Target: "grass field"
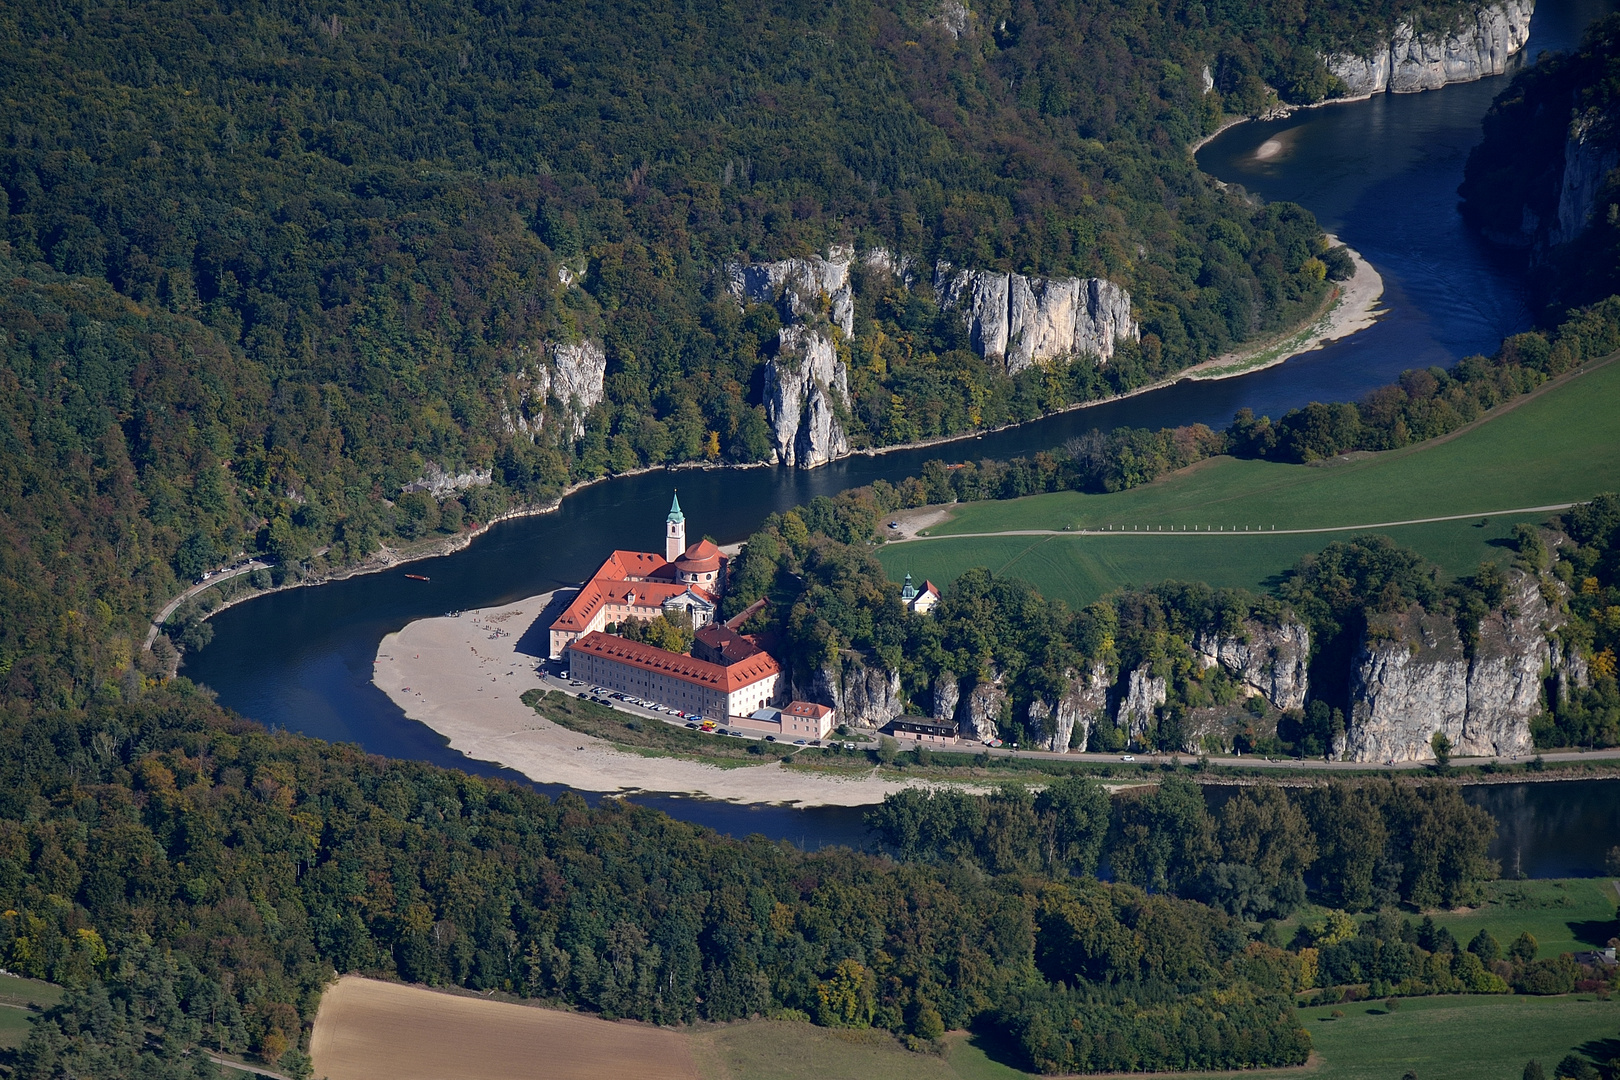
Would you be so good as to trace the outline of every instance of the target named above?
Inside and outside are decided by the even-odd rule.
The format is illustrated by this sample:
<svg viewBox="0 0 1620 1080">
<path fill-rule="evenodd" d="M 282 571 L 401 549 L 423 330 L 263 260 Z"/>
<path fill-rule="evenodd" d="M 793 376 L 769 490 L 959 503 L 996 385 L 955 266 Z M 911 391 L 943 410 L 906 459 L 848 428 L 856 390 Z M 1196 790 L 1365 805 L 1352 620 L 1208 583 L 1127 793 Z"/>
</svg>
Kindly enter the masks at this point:
<svg viewBox="0 0 1620 1080">
<path fill-rule="evenodd" d="M 1250 530 L 1337 527 L 1546 505 L 1583 499 L 1620 486 L 1620 363 L 1610 363 L 1448 439 L 1313 467 L 1217 458 L 1142 487 L 1110 495 L 1061 493 L 955 507 L 950 519 L 926 531 L 929 537 L 1026 529 L 1107 528 L 1166 529 L 1151 535 L 962 537 L 885 545 L 877 554 L 892 578 L 911 574 L 947 584 L 967 568 L 980 565 L 1030 581 L 1048 595 L 1081 605 L 1116 587 L 1172 578 L 1262 588 L 1304 555 L 1355 533 L 1275 535 Z M 1491 516 L 1482 528 L 1476 519 L 1377 529 L 1440 564 L 1452 575 L 1470 570 L 1482 560 L 1502 556 L 1514 523 L 1548 517 L 1540 514 Z M 1228 530 L 1212 534 L 1168 531 L 1212 527 Z"/>
<path fill-rule="evenodd" d="M 1600 946 L 1616 935 L 1616 911 L 1620 904 L 1620 892 L 1611 878 L 1587 878 L 1491 882 L 1487 887 L 1488 901 L 1468 913 L 1435 915 L 1435 922 L 1446 927 L 1464 945 L 1486 927 L 1505 947 L 1522 932 L 1529 931 L 1537 940 L 1541 957 L 1555 957 L 1563 953 Z"/>
<path fill-rule="evenodd" d="M 27 1037 L 30 1018 L 36 1010 L 57 1004 L 61 1000 L 62 989 L 56 985 L 36 980 L 0 974 L 0 1048 L 19 1047 Z"/>
</svg>

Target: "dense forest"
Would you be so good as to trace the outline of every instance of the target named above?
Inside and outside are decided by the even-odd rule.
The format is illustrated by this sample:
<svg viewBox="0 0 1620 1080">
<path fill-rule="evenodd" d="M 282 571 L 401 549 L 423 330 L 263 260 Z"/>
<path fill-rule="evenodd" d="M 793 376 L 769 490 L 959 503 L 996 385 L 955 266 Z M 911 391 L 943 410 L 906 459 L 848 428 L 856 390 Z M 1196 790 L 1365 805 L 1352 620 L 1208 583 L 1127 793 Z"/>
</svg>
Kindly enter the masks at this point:
<svg viewBox="0 0 1620 1080">
<path fill-rule="evenodd" d="M 847 421 L 856 444 L 920 437 L 1033 416 L 1058 404 L 1130 388 L 1299 316 L 1325 289 L 1320 229 L 1296 206 L 1259 207 L 1199 175 L 1185 148 L 1224 118 L 1335 91 L 1316 51 L 1368 39 L 1400 17 L 1445 26 L 1467 6 L 1362 0 L 1306 9 L 1284 4 L 922 5 L 844 0 L 819 10 L 714 3 L 680 11 L 641 4 L 375 7 L 188 3 L 17 7 L 1 12 L 0 138 L 0 449 L 1 560 L 0 680 L 17 680 L 5 693 L 81 701 L 131 673 L 130 641 L 177 586 L 245 551 L 270 556 L 277 581 L 355 561 L 385 544 L 451 534 L 605 472 L 693 460 L 756 461 L 768 455 L 760 382 L 780 321 L 768 306 L 740 309 L 718 284 L 723 263 L 883 245 L 925 268 L 912 286 L 860 274 Z M 941 314 L 926 271 L 935 261 L 1035 274 L 1103 274 L 1129 287 L 1145 335 L 1102 367 L 1085 358 L 1010 379 L 964 346 L 958 320 Z M 513 421 L 549 346 L 598 341 L 607 359 L 603 400 L 582 417 L 564 390 L 527 403 L 527 430 Z M 491 484 L 434 493 L 402 489 L 439 466 L 451 473 L 491 469 Z"/>
</svg>

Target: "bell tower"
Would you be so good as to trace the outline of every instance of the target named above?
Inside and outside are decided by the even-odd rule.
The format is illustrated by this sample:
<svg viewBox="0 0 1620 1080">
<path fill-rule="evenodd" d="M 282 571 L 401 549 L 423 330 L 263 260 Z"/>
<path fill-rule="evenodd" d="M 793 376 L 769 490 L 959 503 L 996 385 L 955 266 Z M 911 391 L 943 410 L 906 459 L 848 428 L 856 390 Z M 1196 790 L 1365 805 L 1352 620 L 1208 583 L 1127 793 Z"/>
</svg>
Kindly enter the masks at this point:
<svg viewBox="0 0 1620 1080">
<path fill-rule="evenodd" d="M 666 523 L 666 561 L 673 562 L 686 551 L 685 526 L 684 515 L 679 505 L 677 492 L 674 498 Z"/>
</svg>

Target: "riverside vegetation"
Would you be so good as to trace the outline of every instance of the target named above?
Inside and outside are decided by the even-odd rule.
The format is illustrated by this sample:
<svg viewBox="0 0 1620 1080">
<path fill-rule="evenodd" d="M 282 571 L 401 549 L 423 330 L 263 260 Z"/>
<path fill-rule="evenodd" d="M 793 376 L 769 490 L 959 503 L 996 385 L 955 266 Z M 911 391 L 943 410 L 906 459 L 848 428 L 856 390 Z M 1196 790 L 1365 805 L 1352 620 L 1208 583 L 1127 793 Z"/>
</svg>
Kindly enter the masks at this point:
<svg viewBox="0 0 1620 1080">
<path fill-rule="evenodd" d="M 1051 404 L 1138 384 L 1313 309 L 1333 259 L 1308 213 L 1255 206 L 1196 174 L 1184 148 L 1225 113 L 1333 89 L 1315 50 L 1375 38 L 1405 5 L 990 8 L 962 35 L 901 7 L 676 16 L 623 4 L 557 10 L 488 10 L 480 20 L 433 3 L 404 14 L 202 4 L 9 8 L 0 18 L 0 953 L 7 968 L 69 988 L 9 1061 L 14 1076 L 201 1077 L 215 1072 L 202 1051 L 244 1052 L 303 1076 L 308 1027 L 323 987 L 337 970 L 498 989 L 604 1013 L 674 1023 L 763 1013 L 882 1027 L 927 1046 L 944 1028 L 983 1018 L 1011 1032 L 1039 1069 L 1247 1067 L 1303 1062 L 1295 991 L 1357 973 L 1411 988 L 1499 990 L 1496 980 L 1541 978 L 1393 921 L 1310 930 L 1296 950 L 1226 908 L 1175 895 L 1234 856 L 1223 847 L 1187 852 L 1164 825 L 1192 806 L 1177 785 L 1070 816 L 1041 861 L 1001 868 L 733 840 L 606 800 L 601 806 L 271 732 L 222 710 L 186 679 L 168 679 L 137 648 L 144 622 L 176 586 L 240 548 L 277 560 L 276 577 L 359 558 L 385 540 L 456 531 L 574 482 L 646 463 L 759 460 L 765 424 L 753 393 L 776 313 L 740 309 L 713 289 L 722 259 L 773 258 L 850 240 L 915 256 L 1046 274 L 1113 274 L 1136 296 L 1145 336 L 1101 372 L 1085 363 L 1057 367 L 1057 384 L 998 376 L 938 317 L 925 288 L 864 290 L 855 413 L 872 442 L 895 438 L 895 396 L 911 406 L 918 434 L 1032 415 Z M 785 605 L 785 629 L 807 657 L 853 644 L 895 650 L 894 589 L 857 553 L 856 497 L 781 517 L 742 561 L 767 592 L 804 571 L 813 603 Z M 1445 790 L 1342 794 L 1362 816 L 1371 882 L 1335 877 L 1324 853 L 1322 896 L 1350 905 L 1469 895 L 1489 824 L 1465 815 L 1458 857 L 1409 882 L 1387 857 L 1391 836 L 1453 823 Z M 958 608 L 960 640 L 940 637 L 931 656 L 994 655 L 983 630 L 973 637 L 965 600 L 1002 622 L 1031 679 L 1094 653 L 1111 630 L 1101 609 L 1078 620 L 1021 589 L 983 577 Z M 586 410 L 553 394 L 522 433 L 500 405 L 517 405 L 517 375 L 548 348 L 600 340 L 606 366 L 601 400 Z M 1266 614 L 1274 602 L 1195 588 L 1140 593 L 1119 621 L 1116 648 L 1176 647 L 1157 625 L 1189 609 Z M 1354 549 L 1396 588 L 1462 609 L 1493 595 L 1487 578 L 1447 591 L 1420 564 L 1377 544 Z M 1083 853 L 1115 828 L 1147 844 L 1153 891 L 1084 877 Z M 1566 550 L 1593 612 L 1608 612 L 1614 590 L 1612 526 Z M 1232 896 L 1269 896 L 1283 880 L 1232 881 Z M 1372 581 L 1324 608 L 1354 618 Z"/>
</svg>

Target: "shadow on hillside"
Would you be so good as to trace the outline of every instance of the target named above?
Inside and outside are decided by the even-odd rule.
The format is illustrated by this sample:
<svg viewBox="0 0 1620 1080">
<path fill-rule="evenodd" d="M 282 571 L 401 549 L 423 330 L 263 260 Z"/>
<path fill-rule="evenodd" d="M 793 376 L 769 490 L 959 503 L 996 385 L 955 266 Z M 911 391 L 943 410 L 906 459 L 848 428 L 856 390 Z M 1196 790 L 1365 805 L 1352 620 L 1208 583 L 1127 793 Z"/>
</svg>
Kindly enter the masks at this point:
<svg viewBox="0 0 1620 1080">
<path fill-rule="evenodd" d="M 1004 1032 L 987 1024 L 973 1028 L 967 1040 L 968 1044 L 978 1050 L 993 1062 L 1014 1070 L 1023 1071 L 1028 1063 L 1018 1044 Z"/>
<path fill-rule="evenodd" d="M 1607 920 L 1589 920 L 1571 921 L 1566 924 L 1571 931 L 1576 941 L 1593 946 L 1604 946 L 1616 933 L 1616 924 L 1613 919 Z"/>
</svg>

